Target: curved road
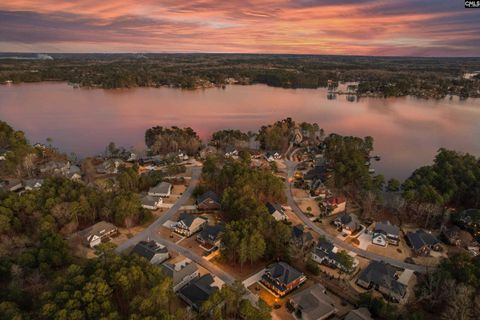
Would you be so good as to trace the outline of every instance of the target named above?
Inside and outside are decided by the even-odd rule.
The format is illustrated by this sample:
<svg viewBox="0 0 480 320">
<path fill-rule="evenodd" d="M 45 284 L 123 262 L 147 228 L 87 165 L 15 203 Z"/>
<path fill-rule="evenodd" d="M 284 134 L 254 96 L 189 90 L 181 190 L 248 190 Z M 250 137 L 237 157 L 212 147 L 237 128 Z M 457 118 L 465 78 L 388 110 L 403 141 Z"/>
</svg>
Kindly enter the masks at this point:
<svg viewBox="0 0 480 320">
<path fill-rule="evenodd" d="M 327 233 L 313 222 L 306 216 L 304 215 L 302 211 L 295 202 L 291 190 L 291 185 L 288 178 L 292 177 L 296 167 L 296 163 L 285 159 L 285 163 L 287 168 L 287 179 L 285 180 L 286 188 L 286 192 L 288 203 L 292 210 L 303 222 L 306 225 L 319 234 L 324 236 L 331 241 L 337 246 L 345 250 L 351 251 L 362 257 L 372 260 L 379 261 L 384 261 L 390 264 L 401 268 L 408 269 L 418 272 L 425 273 L 429 267 L 407 263 L 403 261 L 380 255 L 352 246 L 337 238 Z"/>
</svg>

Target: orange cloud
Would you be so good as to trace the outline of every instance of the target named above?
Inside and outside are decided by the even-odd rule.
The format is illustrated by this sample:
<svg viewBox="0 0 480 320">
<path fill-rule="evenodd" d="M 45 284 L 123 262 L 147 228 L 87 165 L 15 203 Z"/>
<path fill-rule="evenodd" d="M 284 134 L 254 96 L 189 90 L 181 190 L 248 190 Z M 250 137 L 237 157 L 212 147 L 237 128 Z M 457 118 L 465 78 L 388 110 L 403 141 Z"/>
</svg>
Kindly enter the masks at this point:
<svg viewBox="0 0 480 320">
<path fill-rule="evenodd" d="M 337 54 L 440 55 L 478 55 L 480 51 L 480 41 L 478 35 L 470 30 L 478 30 L 480 20 L 473 10 L 466 10 L 457 3 L 447 0 L 441 0 L 426 4 L 411 0 L 384 2 L 369 0 L 348 0 L 341 2 L 332 0 L 230 1 L 196 0 L 182 2 L 170 0 L 160 1 L 147 0 L 143 1 L 124 0 L 120 1 L 63 1 L 45 0 L 41 2 L 26 0 L 13 0 L 0 4 L 0 51 L 122 52 L 234 52 L 273 53 Z"/>
</svg>

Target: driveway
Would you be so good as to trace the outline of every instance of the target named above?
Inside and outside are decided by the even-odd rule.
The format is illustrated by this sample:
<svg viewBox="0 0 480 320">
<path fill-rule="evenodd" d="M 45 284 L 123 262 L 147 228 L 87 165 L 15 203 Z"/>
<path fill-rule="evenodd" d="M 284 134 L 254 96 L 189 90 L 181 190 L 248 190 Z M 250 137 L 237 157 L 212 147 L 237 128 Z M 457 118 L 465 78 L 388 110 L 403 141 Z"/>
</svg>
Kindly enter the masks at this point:
<svg viewBox="0 0 480 320">
<path fill-rule="evenodd" d="M 290 177 L 292 177 L 296 167 L 297 163 L 287 160 L 285 160 L 287 168 L 287 179 L 285 180 L 286 192 L 288 203 L 292 210 L 303 222 L 306 225 L 316 232 L 333 242 L 337 246 L 345 250 L 354 252 L 360 256 L 371 260 L 380 261 L 384 261 L 394 266 L 419 272 L 424 273 L 427 271 L 427 267 L 408 263 L 385 256 L 380 255 L 355 247 L 344 242 L 337 238 L 332 236 L 319 227 L 306 216 L 304 215 L 302 211 L 294 201 L 291 190 L 291 184 L 288 182 Z"/>
</svg>

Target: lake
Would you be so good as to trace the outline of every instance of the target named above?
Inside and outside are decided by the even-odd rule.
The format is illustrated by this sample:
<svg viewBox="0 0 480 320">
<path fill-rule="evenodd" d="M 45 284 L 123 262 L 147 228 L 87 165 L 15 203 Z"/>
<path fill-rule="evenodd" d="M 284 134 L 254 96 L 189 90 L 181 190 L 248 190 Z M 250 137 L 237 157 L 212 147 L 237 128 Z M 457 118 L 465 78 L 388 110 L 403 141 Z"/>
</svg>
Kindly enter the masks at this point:
<svg viewBox="0 0 480 320">
<path fill-rule="evenodd" d="M 317 122 L 328 133 L 335 132 L 343 135 L 372 136 L 375 142 L 375 154 L 381 155 L 382 160 L 374 164 L 377 172 L 389 177 L 404 179 L 416 168 L 431 162 L 438 148 L 443 147 L 480 155 L 480 98 L 461 101 L 457 98 L 440 100 L 421 100 L 411 97 L 381 99 L 377 98 L 364 98 L 354 102 L 347 101 L 345 96 L 339 96 L 334 100 L 328 100 L 326 89 L 285 89 L 269 87 L 264 85 L 240 86 L 229 86 L 225 89 L 217 88 L 191 91 L 169 88 L 143 88 L 112 90 L 73 88 L 64 83 L 40 83 L 0 86 L 0 119 L 25 132 L 32 143 L 39 142 L 45 143 L 47 137 L 52 138 L 55 146 L 67 153 L 74 152 L 80 156 L 93 155 L 104 150 L 110 141 L 125 147 L 144 148 L 144 131 L 151 126 L 190 126 L 206 141 L 215 130 L 227 128 L 256 131 L 262 125 L 288 117 L 298 121 Z"/>
</svg>

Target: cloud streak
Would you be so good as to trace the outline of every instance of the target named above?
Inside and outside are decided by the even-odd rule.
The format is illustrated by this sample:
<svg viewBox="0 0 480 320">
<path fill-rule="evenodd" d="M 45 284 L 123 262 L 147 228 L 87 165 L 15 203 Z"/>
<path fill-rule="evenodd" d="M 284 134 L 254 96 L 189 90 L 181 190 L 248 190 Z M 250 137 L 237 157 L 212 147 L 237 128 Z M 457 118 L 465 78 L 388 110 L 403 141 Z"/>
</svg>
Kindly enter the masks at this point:
<svg viewBox="0 0 480 320">
<path fill-rule="evenodd" d="M 13 0 L 0 4 L 0 51 L 97 52 L 225 52 L 384 55 L 457 56 L 480 56 L 479 15 L 480 11 L 465 9 L 460 1 L 440 0 L 434 2 L 353 0 L 338 1 L 328 0 L 282 0 L 234 1 L 192 0 L 188 2 L 168 0 L 160 1 L 146 0 L 100 1 L 86 0 L 81 2 L 65 0 L 61 1 L 45 0 L 41 2 L 26 0 Z"/>
</svg>

